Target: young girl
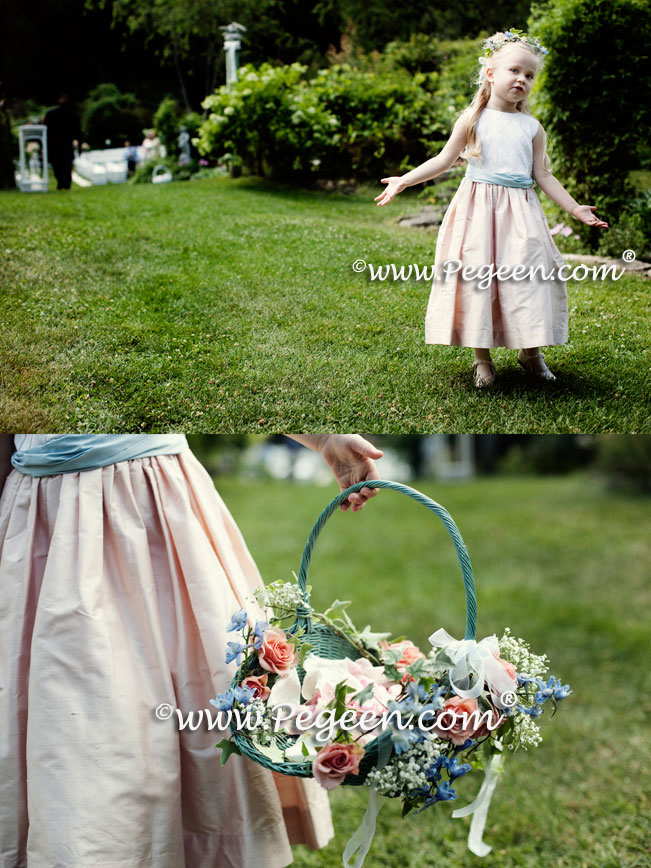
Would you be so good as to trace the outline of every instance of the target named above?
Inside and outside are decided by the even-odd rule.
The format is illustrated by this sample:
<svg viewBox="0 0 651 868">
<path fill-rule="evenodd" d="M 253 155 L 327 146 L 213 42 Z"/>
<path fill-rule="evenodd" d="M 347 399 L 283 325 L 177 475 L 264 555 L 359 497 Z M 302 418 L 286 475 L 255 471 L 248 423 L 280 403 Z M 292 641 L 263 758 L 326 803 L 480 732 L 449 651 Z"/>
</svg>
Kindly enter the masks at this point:
<svg viewBox="0 0 651 868">
<path fill-rule="evenodd" d="M 225 664 L 226 629 L 231 615 L 246 603 L 245 599 L 260 582 L 259 574 L 233 519 L 182 435 L 15 435 L 16 452 L 10 457 L 11 441 L 0 435 L 0 844 L 0 867 L 18 868 L 280 868 L 292 862 L 290 842 L 322 847 L 333 834 L 327 800 L 315 782 L 275 775 L 240 756 L 221 768 L 215 745 L 226 734 L 205 728 L 179 730 L 176 714 L 169 718 L 154 713 L 165 702 L 186 714 L 210 707 L 209 700 L 228 687 L 237 664 Z M 295 438 L 321 452 L 342 487 L 379 476 L 373 462 L 383 454 L 358 435 L 304 436 Z M 363 489 L 347 503 L 356 512 L 376 490 Z"/>
<path fill-rule="evenodd" d="M 474 383 L 479 388 L 493 384 L 496 375 L 489 348 L 497 346 L 520 349 L 518 360 L 527 372 L 544 381 L 556 380 L 540 353 L 540 346 L 567 343 L 567 295 L 564 280 L 550 273 L 564 263 L 553 241 L 540 204 L 532 186 L 534 181 L 559 206 L 589 226 L 608 227 L 593 213 L 595 206 L 579 205 L 548 170 L 545 132 L 530 112 L 526 101 L 547 50 L 536 39 L 514 30 L 497 33 L 484 42 L 478 89 L 472 102 L 456 122 L 451 137 L 439 155 L 401 177 L 384 178 L 385 189 L 375 201 L 384 206 L 407 187 L 432 179 L 451 167 L 461 155 L 467 159 L 469 167 L 445 215 L 437 238 L 434 279 L 426 317 L 426 342 L 475 348 Z M 450 260 L 460 261 L 462 270 L 455 271 L 453 264 L 443 267 Z M 481 278 L 491 266 L 490 287 Z M 533 277 L 517 280 L 531 270 Z"/>
</svg>

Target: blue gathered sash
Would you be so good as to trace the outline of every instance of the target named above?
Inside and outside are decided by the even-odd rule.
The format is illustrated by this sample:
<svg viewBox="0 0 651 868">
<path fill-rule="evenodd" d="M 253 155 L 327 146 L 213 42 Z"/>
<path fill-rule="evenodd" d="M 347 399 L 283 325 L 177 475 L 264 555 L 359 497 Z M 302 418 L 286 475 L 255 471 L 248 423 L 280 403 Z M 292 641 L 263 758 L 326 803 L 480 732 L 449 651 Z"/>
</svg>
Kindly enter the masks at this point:
<svg viewBox="0 0 651 868">
<path fill-rule="evenodd" d="M 528 188 L 533 186 L 533 180 L 530 176 L 518 174 L 501 173 L 484 171 L 470 165 L 467 169 L 465 177 L 472 181 L 483 183 L 499 185 L 510 187 Z"/>
<path fill-rule="evenodd" d="M 98 468 L 122 461 L 151 456 L 177 454 L 189 448 L 184 435 L 138 435 L 61 435 L 32 448 L 15 452 L 11 459 L 13 467 L 27 476 L 39 477 L 88 470 Z"/>
</svg>

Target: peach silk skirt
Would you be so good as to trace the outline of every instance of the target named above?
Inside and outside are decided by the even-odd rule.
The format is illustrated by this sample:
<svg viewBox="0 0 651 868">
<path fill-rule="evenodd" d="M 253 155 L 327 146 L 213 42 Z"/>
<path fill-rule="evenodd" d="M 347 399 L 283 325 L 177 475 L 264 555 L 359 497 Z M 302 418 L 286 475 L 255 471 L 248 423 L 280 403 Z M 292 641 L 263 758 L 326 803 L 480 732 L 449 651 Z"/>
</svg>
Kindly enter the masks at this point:
<svg viewBox="0 0 651 868">
<path fill-rule="evenodd" d="M 507 266 L 510 270 L 522 264 L 527 269 L 542 265 L 546 275 L 563 265 L 563 259 L 555 245 L 535 190 L 477 182 L 464 178 L 448 208 L 438 234 L 435 259 L 435 274 L 426 316 L 426 343 L 483 348 L 497 347 L 528 348 L 566 343 L 568 339 L 567 295 L 565 282 L 557 276 L 553 279 L 542 279 L 540 270 L 532 280 L 493 280 L 488 288 L 478 289 L 479 279 L 463 280 L 460 271 L 446 279 L 443 264 L 448 260 L 458 260 L 476 270 L 486 265 Z"/>
<path fill-rule="evenodd" d="M 99 469 L 40 478 L 10 473 L 0 503 L 0 867 L 7 868 L 279 868 L 292 862 L 290 842 L 322 847 L 333 834 L 326 793 L 313 781 L 277 776 L 242 757 L 233 757 L 221 768 L 215 743 L 226 734 L 204 728 L 179 731 L 175 718 L 159 721 L 153 711 L 164 701 L 185 711 L 210 708 L 209 699 L 228 688 L 236 664 L 225 665 L 226 625 L 261 579 L 239 531 L 208 476 L 190 451 L 180 454 L 125 461 Z"/>
</svg>

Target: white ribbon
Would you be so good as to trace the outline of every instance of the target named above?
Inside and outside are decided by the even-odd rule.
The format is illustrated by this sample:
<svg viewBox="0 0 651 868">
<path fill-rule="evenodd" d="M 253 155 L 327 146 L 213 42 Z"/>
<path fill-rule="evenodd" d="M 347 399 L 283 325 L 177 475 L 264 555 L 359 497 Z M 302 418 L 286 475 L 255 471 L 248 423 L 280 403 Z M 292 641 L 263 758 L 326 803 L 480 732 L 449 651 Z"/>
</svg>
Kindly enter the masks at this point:
<svg viewBox="0 0 651 868">
<path fill-rule="evenodd" d="M 450 662 L 441 664 L 449 670 L 450 683 L 457 695 L 463 698 L 475 698 L 482 694 L 485 682 L 487 682 L 494 705 L 500 709 L 511 707 L 513 702 L 503 702 L 502 695 L 506 693 L 514 694 L 518 683 L 510 677 L 502 665 L 496 658 L 499 654 L 499 645 L 496 635 L 487 637 L 479 642 L 472 640 L 455 640 L 445 629 L 441 628 L 429 637 L 430 643 L 436 648 L 443 649 Z"/>
<path fill-rule="evenodd" d="M 473 814 L 468 839 L 468 847 L 471 852 L 480 857 L 484 857 L 493 849 L 483 841 L 483 834 L 491 799 L 502 767 L 502 754 L 493 755 L 485 772 L 485 778 L 476 799 L 470 804 L 453 812 L 452 818 L 464 817 Z"/>
<path fill-rule="evenodd" d="M 376 789 L 371 787 L 369 793 L 369 804 L 361 823 L 357 830 L 352 835 L 345 847 L 342 858 L 345 868 L 362 868 L 364 861 L 369 850 L 375 833 L 377 818 L 380 811 L 388 799 L 378 793 Z"/>
</svg>

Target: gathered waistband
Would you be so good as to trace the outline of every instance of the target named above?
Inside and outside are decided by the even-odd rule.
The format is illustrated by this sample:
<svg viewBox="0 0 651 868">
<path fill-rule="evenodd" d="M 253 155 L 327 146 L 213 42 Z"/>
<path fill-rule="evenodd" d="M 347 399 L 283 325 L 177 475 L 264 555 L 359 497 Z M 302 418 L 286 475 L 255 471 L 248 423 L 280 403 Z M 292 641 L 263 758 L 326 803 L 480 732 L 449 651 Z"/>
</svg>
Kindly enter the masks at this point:
<svg viewBox="0 0 651 868">
<path fill-rule="evenodd" d="M 62 435 L 54 437 L 34 447 L 15 452 L 12 456 L 12 464 L 15 469 L 28 476 L 39 477 L 89 470 L 132 459 L 161 455 L 179 454 L 189 448 L 184 435 L 138 435 Z"/>
</svg>

